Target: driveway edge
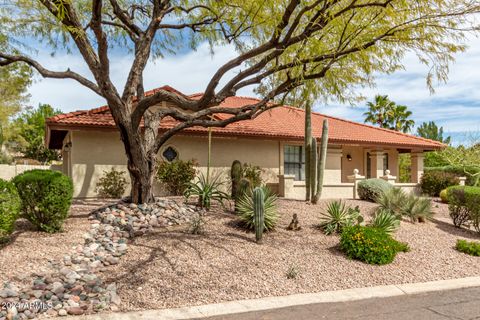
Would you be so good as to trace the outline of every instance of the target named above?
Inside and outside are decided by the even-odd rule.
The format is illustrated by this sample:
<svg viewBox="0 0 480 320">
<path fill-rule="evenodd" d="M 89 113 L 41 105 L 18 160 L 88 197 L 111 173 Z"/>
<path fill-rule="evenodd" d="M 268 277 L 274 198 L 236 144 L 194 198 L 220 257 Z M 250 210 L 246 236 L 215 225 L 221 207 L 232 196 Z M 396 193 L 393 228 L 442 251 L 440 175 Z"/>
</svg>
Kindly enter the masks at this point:
<svg viewBox="0 0 480 320">
<path fill-rule="evenodd" d="M 206 317 L 265 310 L 319 303 L 343 302 L 373 298 L 382 298 L 395 296 L 408 295 L 437 291 L 441 291 L 480 286 L 480 277 L 469 277 L 463 278 L 416 283 L 347 289 L 332 291 L 325 291 L 316 293 L 296 294 L 287 296 L 271 297 L 243 300 L 189 307 L 156 310 L 138 311 L 122 313 L 107 313 L 71 318 L 80 320 L 157 320 L 196 319 Z"/>
</svg>

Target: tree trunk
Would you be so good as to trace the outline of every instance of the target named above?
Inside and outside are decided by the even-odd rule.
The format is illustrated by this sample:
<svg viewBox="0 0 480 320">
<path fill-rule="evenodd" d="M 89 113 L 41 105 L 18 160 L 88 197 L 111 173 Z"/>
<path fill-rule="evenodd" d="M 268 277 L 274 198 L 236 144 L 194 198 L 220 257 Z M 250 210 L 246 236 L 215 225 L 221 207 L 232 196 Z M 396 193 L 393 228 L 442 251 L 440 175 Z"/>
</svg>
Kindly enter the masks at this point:
<svg viewBox="0 0 480 320">
<path fill-rule="evenodd" d="M 154 160 L 145 158 L 136 150 L 127 151 L 128 165 L 131 181 L 131 202 L 139 204 L 142 203 L 149 203 L 154 202 L 153 185 L 156 172 L 156 164 Z"/>
<path fill-rule="evenodd" d="M 152 118 L 152 115 L 146 113 L 144 117 L 145 126 L 143 130 L 139 128 L 135 130 L 131 127 L 130 117 L 123 114 L 116 114 L 116 121 L 124 146 L 126 155 L 128 160 L 127 165 L 131 180 L 131 197 L 130 201 L 137 204 L 154 202 L 153 186 L 157 168 L 156 153 L 152 151 L 155 138 L 158 131 L 158 126 L 159 120 Z"/>
</svg>

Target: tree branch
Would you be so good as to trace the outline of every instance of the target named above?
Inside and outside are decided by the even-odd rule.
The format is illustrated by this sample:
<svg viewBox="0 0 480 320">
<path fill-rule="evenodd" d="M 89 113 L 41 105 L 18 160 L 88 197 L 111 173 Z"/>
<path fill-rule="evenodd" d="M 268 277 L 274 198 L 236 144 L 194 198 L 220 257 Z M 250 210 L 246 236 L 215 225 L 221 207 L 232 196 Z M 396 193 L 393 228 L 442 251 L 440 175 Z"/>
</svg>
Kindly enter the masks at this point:
<svg viewBox="0 0 480 320">
<path fill-rule="evenodd" d="M 43 77 L 48 78 L 65 79 L 67 78 L 75 80 L 86 87 L 90 89 L 102 97 L 103 95 L 99 87 L 94 83 L 86 78 L 75 72 L 69 70 L 61 72 L 57 71 L 52 71 L 45 68 L 38 62 L 30 58 L 25 56 L 15 55 L 8 55 L 0 52 L 0 66 L 5 66 L 17 62 L 22 62 L 27 64 L 37 70 Z"/>
</svg>

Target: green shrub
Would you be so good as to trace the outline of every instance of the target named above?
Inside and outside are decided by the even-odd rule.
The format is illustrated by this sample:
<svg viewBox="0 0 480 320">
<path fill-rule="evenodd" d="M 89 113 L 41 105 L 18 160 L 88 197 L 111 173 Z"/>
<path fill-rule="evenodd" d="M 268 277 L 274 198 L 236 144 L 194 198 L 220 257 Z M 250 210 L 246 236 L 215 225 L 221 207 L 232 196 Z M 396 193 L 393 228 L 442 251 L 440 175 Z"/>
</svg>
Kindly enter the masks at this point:
<svg viewBox="0 0 480 320">
<path fill-rule="evenodd" d="M 466 177 L 467 179 L 465 183 L 469 186 L 480 186 L 480 167 L 470 166 L 464 167 L 466 168 L 455 166 L 444 166 L 442 167 L 428 167 L 424 168 L 424 174 L 431 171 L 444 172 L 450 173 L 455 175 L 458 177 Z"/>
<path fill-rule="evenodd" d="M 439 196 L 440 192 L 444 189 L 451 186 L 458 185 L 460 181 L 457 175 L 453 173 L 449 172 L 441 171 L 426 171 L 422 176 L 420 184 L 421 189 L 423 194 L 431 196 Z"/>
<path fill-rule="evenodd" d="M 212 201 L 219 202 L 223 207 L 223 201 L 229 198 L 228 194 L 220 190 L 220 189 L 223 184 L 220 180 L 220 175 L 215 176 L 208 179 L 202 172 L 198 177 L 197 181 L 189 182 L 186 189 L 184 193 L 186 200 L 192 196 L 198 196 L 198 205 L 202 208 L 210 209 Z"/>
<path fill-rule="evenodd" d="M 381 179 L 366 179 L 368 180 L 363 180 L 358 183 L 358 192 L 360 199 L 369 201 L 376 202 L 377 200 L 383 193 L 392 188 L 392 185 L 386 181 Z"/>
<path fill-rule="evenodd" d="M 245 163 L 243 166 L 243 177 L 249 180 L 251 188 L 253 189 L 257 187 L 261 186 L 262 182 L 261 176 L 262 170 L 259 166 L 257 166 Z"/>
<path fill-rule="evenodd" d="M 333 201 L 328 203 L 326 212 L 322 212 L 321 215 L 319 227 L 328 235 L 334 233 L 334 232 L 339 233 L 341 232 L 343 228 L 354 225 L 361 220 L 363 221 L 363 216 L 362 219 L 358 207 L 354 209 L 346 205 L 344 201 Z"/>
<path fill-rule="evenodd" d="M 67 218 L 72 199 L 73 191 L 73 184 L 70 178 L 57 171 L 43 170 L 31 170 L 16 176 L 13 180 L 21 200 L 21 209 L 24 217 L 40 230 L 51 233 L 61 231 L 64 220 Z"/>
<path fill-rule="evenodd" d="M 14 184 L 10 182 L 0 179 L 0 243 L 5 242 L 14 229 L 14 224 L 19 214 L 21 202 Z"/>
<path fill-rule="evenodd" d="M 369 226 L 379 229 L 388 234 L 392 233 L 398 229 L 400 225 L 400 220 L 395 214 L 388 210 L 380 208 L 381 209 L 377 210 Z"/>
<path fill-rule="evenodd" d="M 118 171 L 113 168 L 109 171 L 104 171 L 103 175 L 99 179 L 96 185 L 96 191 L 100 197 L 109 198 L 121 198 L 125 192 L 127 184 L 124 171 Z"/>
<path fill-rule="evenodd" d="M 242 226 L 250 230 L 255 230 L 255 220 L 253 204 L 252 189 L 250 189 L 242 195 L 238 200 L 236 204 L 236 211 L 238 214 L 241 221 Z M 279 218 L 277 210 L 277 196 L 267 187 L 259 187 L 263 189 L 265 197 L 264 204 L 264 231 L 269 231 L 275 228 Z"/>
<path fill-rule="evenodd" d="M 390 212 L 397 216 L 401 216 L 402 209 L 407 201 L 408 196 L 402 189 L 394 187 L 389 189 L 385 192 L 381 194 L 377 199 L 377 203 L 379 204 L 380 208 Z"/>
<path fill-rule="evenodd" d="M 455 226 L 458 227 L 468 223 L 473 225 L 476 230 L 480 233 L 480 187 L 462 186 L 456 186 L 447 188 L 447 199 L 448 199 L 450 215 Z"/>
<path fill-rule="evenodd" d="M 373 227 L 356 225 L 351 227 L 344 228 L 341 237 L 340 246 L 342 251 L 350 258 L 360 260 L 367 263 L 381 265 L 391 263 L 398 252 L 407 252 L 409 249 L 408 245 L 397 241 L 389 235 L 381 230 Z"/>
<path fill-rule="evenodd" d="M 157 179 L 165 185 L 169 193 L 173 195 L 183 195 L 190 182 L 195 178 L 196 172 L 195 166 L 198 164 L 193 160 L 186 161 L 180 160 L 174 160 L 176 161 L 168 162 L 164 161 L 159 163 L 157 173 Z"/>
<path fill-rule="evenodd" d="M 413 222 L 421 221 L 423 222 L 428 219 L 430 219 L 433 213 L 432 210 L 432 203 L 430 199 L 426 198 L 418 197 L 413 194 L 407 196 L 405 204 L 401 207 L 401 216 L 407 216 Z"/>
<path fill-rule="evenodd" d="M 465 240 L 462 240 L 458 239 L 456 245 L 456 249 L 461 252 L 474 256 L 480 256 L 480 242 L 469 242 Z"/>
<path fill-rule="evenodd" d="M 442 202 L 443 203 L 448 203 L 448 196 L 447 189 L 445 189 L 441 191 L 439 195 Z"/>
</svg>

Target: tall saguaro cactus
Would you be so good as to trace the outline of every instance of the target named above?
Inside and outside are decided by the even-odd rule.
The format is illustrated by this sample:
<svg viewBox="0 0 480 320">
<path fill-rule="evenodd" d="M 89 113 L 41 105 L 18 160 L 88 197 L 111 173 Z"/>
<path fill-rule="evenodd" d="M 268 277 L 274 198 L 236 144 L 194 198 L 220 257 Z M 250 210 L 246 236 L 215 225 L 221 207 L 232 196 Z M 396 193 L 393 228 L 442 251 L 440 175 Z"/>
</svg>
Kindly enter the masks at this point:
<svg viewBox="0 0 480 320">
<path fill-rule="evenodd" d="M 316 194 L 316 184 L 317 176 L 316 172 L 317 168 L 317 144 L 316 140 L 313 136 L 311 139 L 310 161 L 310 192 L 310 199 L 313 199 Z"/>
<path fill-rule="evenodd" d="M 253 204 L 254 214 L 255 232 L 256 242 L 261 243 L 263 235 L 264 227 L 264 210 L 265 196 L 263 190 L 258 187 L 253 190 Z"/>
<path fill-rule="evenodd" d="M 323 124 L 322 131 L 322 135 L 320 149 L 320 155 L 318 160 L 317 177 L 317 183 L 315 196 L 312 199 L 312 203 L 316 204 L 321 197 L 322 192 L 323 188 L 324 175 L 326 163 L 327 156 L 328 140 L 328 136 L 329 128 L 327 119 L 324 119 Z"/>
<path fill-rule="evenodd" d="M 305 107 L 305 140 L 304 144 L 305 156 L 305 174 L 306 196 L 306 201 L 310 201 L 310 169 L 311 165 L 310 161 L 311 143 L 312 132 L 311 123 L 311 103 L 307 100 Z"/>
</svg>

